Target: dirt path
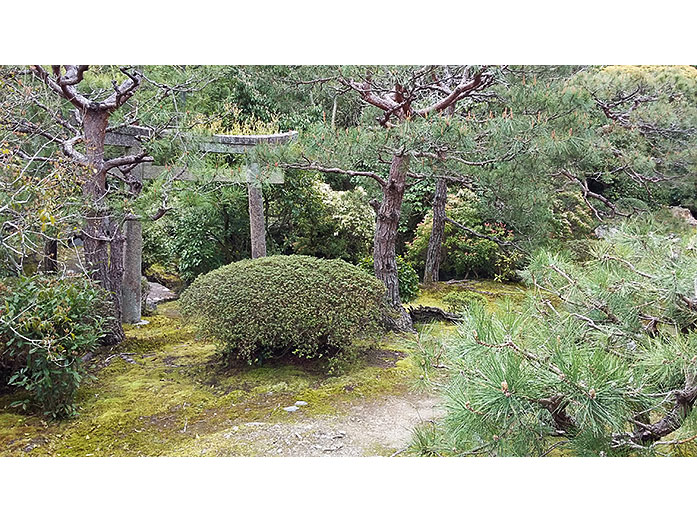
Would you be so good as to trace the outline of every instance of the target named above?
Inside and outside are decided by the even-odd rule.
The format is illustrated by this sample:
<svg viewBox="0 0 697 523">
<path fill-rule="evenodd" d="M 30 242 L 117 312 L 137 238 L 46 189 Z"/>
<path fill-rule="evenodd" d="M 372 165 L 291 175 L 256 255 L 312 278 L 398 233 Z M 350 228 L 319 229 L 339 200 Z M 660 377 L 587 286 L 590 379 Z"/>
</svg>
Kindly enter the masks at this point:
<svg viewBox="0 0 697 523">
<path fill-rule="evenodd" d="M 256 455 L 294 457 L 361 456 L 389 456 L 404 449 L 410 442 L 413 428 L 420 423 L 436 419 L 444 414 L 438 405 L 439 398 L 431 394 L 410 393 L 400 396 L 389 396 L 351 406 L 346 413 L 334 416 L 305 417 L 301 410 L 288 414 L 288 418 L 297 417 L 297 421 L 275 423 L 253 422 L 234 427 L 216 435 L 214 446 L 212 441 L 202 442 L 200 448 L 202 454 L 226 455 L 226 444 L 219 438 L 228 439 L 231 443 L 243 439 L 248 442 Z M 237 450 L 230 454 L 239 455 Z"/>
</svg>

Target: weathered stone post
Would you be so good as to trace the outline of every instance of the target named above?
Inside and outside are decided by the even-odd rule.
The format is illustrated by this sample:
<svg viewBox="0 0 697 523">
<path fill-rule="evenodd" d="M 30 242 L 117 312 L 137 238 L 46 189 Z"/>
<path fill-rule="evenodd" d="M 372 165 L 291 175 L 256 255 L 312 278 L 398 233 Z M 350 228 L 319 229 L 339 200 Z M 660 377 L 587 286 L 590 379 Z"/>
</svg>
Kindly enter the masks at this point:
<svg viewBox="0 0 697 523">
<path fill-rule="evenodd" d="M 125 229 L 124 269 L 122 291 L 122 323 L 139 323 L 141 319 L 141 276 L 142 254 L 142 226 L 139 215 L 130 214 L 126 216 Z M 143 165 L 137 165 L 132 172 L 132 176 L 142 183 L 143 177 Z"/>
<path fill-rule="evenodd" d="M 253 163 L 248 171 L 247 176 L 248 199 L 250 224 L 251 250 L 251 255 L 252 259 L 266 256 L 266 246 L 265 225 L 263 201 L 263 196 L 260 177 L 260 172 L 258 164 Z"/>
</svg>

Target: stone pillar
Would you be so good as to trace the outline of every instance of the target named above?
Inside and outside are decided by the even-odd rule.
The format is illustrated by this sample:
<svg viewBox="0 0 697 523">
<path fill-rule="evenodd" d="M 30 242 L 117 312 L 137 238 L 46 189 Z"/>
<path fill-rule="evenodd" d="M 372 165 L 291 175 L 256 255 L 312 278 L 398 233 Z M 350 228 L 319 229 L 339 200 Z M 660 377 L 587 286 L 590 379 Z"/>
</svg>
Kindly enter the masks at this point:
<svg viewBox="0 0 697 523">
<path fill-rule="evenodd" d="M 125 229 L 124 269 L 122 291 L 122 323 L 139 323 L 141 319 L 141 282 L 142 248 L 143 244 L 142 235 L 142 225 L 138 216 L 134 215 L 126 216 Z M 142 164 L 133 169 L 132 176 L 142 182 L 143 171 Z"/>
<path fill-rule="evenodd" d="M 266 248 L 265 225 L 263 201 L 263 196 L 259 174 L 259 169 L 258 164 L 252 164 L 248 172 L 247 182 L 249 209 L 250 226 L 251 248 L 251 255 L 252 259 L 266 256 Z"/>
<path fill-rule="evenodd" d="M 124 257 L 124 271 L 122 291 L 122 318 L 124 323 L 137 323 L 141 321 L 141 275 L 142 253 L 142 226 L 139 217 L 131 214 L 127 219 L 125 226 L 126 245 Z"/>
</svg>

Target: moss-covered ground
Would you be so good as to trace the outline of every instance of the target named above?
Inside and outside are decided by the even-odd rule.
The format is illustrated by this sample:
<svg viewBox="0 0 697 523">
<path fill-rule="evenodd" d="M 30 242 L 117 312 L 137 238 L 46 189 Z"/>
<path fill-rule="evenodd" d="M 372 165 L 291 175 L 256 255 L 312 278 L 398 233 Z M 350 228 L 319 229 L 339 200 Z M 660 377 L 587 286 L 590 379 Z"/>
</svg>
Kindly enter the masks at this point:
<svg viewBox="0 0 697 523">
<path fill-rule="evenodd" d="M 201 441 L 221 441 L 220 434 L 225 434 L 225 455 L 256 455 L 260 452 L 239 428 L 260 423 L 281 423 L 341 414 L 357 404 L 383 397 L 407 394 L 418 382 L 418 372 L 410 356 L 415 336 L 389 334 L 378 340 L 362 340 L 357 343 L 355 359 L 340 373 L 332 376 L 323 364 L 289 362 L 253 367 L 245 365 L 224 366 L 219 359 L 215 346 L 197 338 L 193 330 L 182 321 L 176 302 L 159 305 L 157 314 L 148 318 L 148 325 L 127 327 L 127 340 L 117 347 L 98 353 L 88 364 L 91 376 L 81 388 L 78 396 L 79 414 L 70 420 L 52 421 L 35 412 L 26 412 L 10 405 L 17 397 L 11 394 L 0 395 L 0 454 L 6 456 L 161 456 L 200 455 Z M 478 282 L 471 284 L 493 301 L 519 292 L 518 286 Z M 441 305 L 440 298 L 457 286 L 440 284 L 422 291 L 415 304 Z M 447 335 L 452 327 L 438 324 L 429 327 L 437 335 Z M 298 411 L 290 414 L 282 409 L 298 401 L 308 402 Z"/>
<path fill-rule="evenodd" d="M 399 394 L 409 389 L 413 370 L 403 338 L 390 334 L 379 341 L 359 341 L 356 358 L 341 374 L 333 376 L 320 364 L 269 364 L 259 367 L 221 365 L 214 345 L 196 339 L 194 332 L 183 323 L 174 302 L 159 306 L 157 315 L 148 318 L 150 324 L 139 327 L 127 327 L 127 341 L 110 351 L 99 354 L 90 361 L 91 378 L 81 388 L 78 399 L 79 415 L 69 420 L 51 421 L 38 414 L 9 407 L 16 397 L 11 395 L 0 396 L 0 454 L 7 456 L 137 456 L 191 455 L 198 439 L 246 423 L 290 420 L 291 416 L 282 409 L 300 400 L 308 402 L 301 413 L 293 413 L 292 419 L 338 413 L 354 402 L 377 396 Z M 255 455 L 241 437 L 239 442 L 227 440 L 228 446 L 238 446 L 238 455 Z"/>
</svg>

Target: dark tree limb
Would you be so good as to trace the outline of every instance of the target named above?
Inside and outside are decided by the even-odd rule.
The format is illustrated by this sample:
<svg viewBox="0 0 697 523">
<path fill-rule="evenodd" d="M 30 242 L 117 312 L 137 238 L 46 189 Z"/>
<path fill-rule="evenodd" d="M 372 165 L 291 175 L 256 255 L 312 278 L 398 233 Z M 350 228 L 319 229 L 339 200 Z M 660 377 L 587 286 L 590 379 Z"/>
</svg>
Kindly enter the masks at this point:
<svg viewBox="0 0 697 523">
<path fill-rule="evenodd" d="M 613 434 L 613 446 L 618 447 L 630 444 L 645 446 L 656 442 L 666 436 L 679 429 L 682 425 L 685 419 L 691 412 L 697 399 L 697 387 L 693 376 L 686 384 L 684 388 L 673 392 L 674 402 L 674 406 L 664 417 L 652 424 L 647 424 L 635 419 L 634 422 L 637 428 L 633 433 Z"/>
<path fill-rule="evenodd" d="M 411 317 L 413 322 L 447 321 L 448 322 L 455 323 L 463 319 L 460 315 L 449 313 L 438 307 L 426 306 L 420 306 L 416 307 L 408 306 L 407 309 Z"/>
</svg>

